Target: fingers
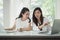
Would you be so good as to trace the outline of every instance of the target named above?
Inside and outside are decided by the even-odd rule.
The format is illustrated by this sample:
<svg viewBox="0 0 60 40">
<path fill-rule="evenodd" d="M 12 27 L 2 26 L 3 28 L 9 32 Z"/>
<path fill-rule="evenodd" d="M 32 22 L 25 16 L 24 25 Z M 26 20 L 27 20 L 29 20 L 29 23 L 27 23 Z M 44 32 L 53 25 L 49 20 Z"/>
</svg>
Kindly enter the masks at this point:
<svg viewBox="0 0 60 40">
<path fill-rule="evenodd" d="M 42 24 L 45 26 L 49 24 L 47 23 Z"/>
<path fill-rule="evenodd" d="M 16 29 L 20 32 L 22 32 L 23 31 L 21 27 L 20 29 Z"/>
<path fill-rule="evenodd" d="M 5 28 L 5 30 L 14 30 L 11 28 Z"/>
</svg>

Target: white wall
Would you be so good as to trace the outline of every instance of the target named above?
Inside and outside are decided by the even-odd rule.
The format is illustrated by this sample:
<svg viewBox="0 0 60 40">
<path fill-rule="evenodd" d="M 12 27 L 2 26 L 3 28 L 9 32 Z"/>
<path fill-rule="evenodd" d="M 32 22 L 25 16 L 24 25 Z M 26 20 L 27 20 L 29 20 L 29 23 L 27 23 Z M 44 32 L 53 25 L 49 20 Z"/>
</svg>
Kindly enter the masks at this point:
<svg viewBox="0 0 60 40">
<path fill-rule="evenodd" d="M 3 0 L 3 13 L 4 25 L 6 27 L 8 27 L 10 23 L 10 0 Z"/>
<path fill-rule="evenodd" d="M 56 10 L 55 19 L 60 19 L 60 0 L 55 0 L 57 1 L 56 4 Z"/>
<path fill-rule="evenodd" d="M 13 0 L 3 0 L 3 10 L 4 12 L 3 12 L 4 25 L 5 27 L 9 27 L 12 24 L 11 22 L 13 21 L 14 22 L 14 20 L 13 19 L 15 19 L 15 17 L 14 17 L 15 15 L 14 14 L 16 14 L 16 11 L 15 8 L 17 7 L 14 4 Z M 14 16 L 13 16 L 14 15 Z"/>
</svg>

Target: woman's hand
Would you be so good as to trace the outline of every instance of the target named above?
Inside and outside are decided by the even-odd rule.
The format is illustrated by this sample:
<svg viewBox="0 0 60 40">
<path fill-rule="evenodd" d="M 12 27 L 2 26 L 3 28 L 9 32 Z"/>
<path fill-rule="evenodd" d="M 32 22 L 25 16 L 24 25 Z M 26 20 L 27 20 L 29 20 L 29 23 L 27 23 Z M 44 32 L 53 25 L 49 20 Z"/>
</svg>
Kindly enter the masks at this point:
<svg viewBox="0 0 60 40">
<path fill-rule="evenodd" d="M 13 28 L 5 28 L 5 30 L 13 30 Z"/>
<path fill-rule="evenodd" d="M 23 28 L 16 29 L 20 32 L 24 31 L 23 30 Z"/>
<path fill-rule="evenodd" d="M 32 30 L 32 29 L 28 27 L 26 28 L 22 28 L 16 29 L 21 32 L 24 31 L 28 31 Z"/>
<path fill-rule="evenodd" d="M 49 24 L 49 22 L 45 23 L 44 23 L 40 26 L 37 27 L 41 30 L 44 26 L 45 26 Z"/>
<path fill-rule="evenodd" d="M 4 29 L 6 30 L 15 30 L 16 27 L 14 25 L 13 27 L 8 27 Z"/>
<path fill-rule="evenodd" d="M 39 29 L 42 29 L 42 26 L 38 26 Z"/>
<path fill-rule="evenodd" d="M 39 29 L 42 30 L 42 26 L 38 26 Z"/>
</svg>

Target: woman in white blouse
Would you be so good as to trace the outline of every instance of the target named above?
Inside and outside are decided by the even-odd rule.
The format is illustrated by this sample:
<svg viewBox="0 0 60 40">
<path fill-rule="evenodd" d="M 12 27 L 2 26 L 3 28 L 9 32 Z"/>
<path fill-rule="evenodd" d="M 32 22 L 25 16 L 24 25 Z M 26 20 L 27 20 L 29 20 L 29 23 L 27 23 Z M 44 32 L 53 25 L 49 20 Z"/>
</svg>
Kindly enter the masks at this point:
<svg viewBox="0 0 60 40">
<path fill-rule="evenodd" d="M 19 14 L 19 17 L 16 18 L 14 25 L 12 28 L 7 28 L 4 30 L 13 30 L 17 29 L 17 31 L 28 31 L 32 30 L 31 24 L 31 20 L 29 18 L 29 9 L 25 7 L 21 10 L 20 16 Z"/>
<path fill-rule="evenodd" d="M 32 22 L 33 30 L 38 31 L 47 31 L 48 27 L 47 26 L 49 23 L 48 19 L 47 19 L 44 17 L 43 17 L 41 8 L 38 7 L 34 9 L 33 13 Z"/>
</svg>

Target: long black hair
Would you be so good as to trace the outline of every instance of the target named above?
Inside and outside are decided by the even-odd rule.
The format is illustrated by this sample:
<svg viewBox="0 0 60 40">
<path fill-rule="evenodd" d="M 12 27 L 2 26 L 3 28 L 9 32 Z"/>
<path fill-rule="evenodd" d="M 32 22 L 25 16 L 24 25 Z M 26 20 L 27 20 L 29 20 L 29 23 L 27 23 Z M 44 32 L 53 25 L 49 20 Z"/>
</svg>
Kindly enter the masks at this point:
<svg viewBox="0 0 60 40">
<path fill-rule="evenodd" d="M 28 11 L 29 11 L 29 9 L 25 7 L 21 10 L 21 11 L 18 17 L 19 18 L 20 18 L 22 17 L 22 13 L 23 14 Z"/>
<path fill-rule="evenodd" d="M 19 15 L 16 19 L 23 17 L 22 13 L 23 14 L 26 14 L 24 13 L 28 11 L 29 13 L 29 9 L 25 7 L 21 10 L 21 11 Z M 28 20 L 29 18 L 29 23 L 31 21 L 29 17 Z"/>
<path fill-rule="evenodd" d="M 33 21 L 36 25 L 37 27 L 38 25 L 38 21 L 34 14 L 35 14 L 35 11 L 38 10 L 39 10 L 41 14 L 40 18 L 41 24 L 40 25 L 44 24 L 43 23 L 43 18 L 42 11 L 40 7 L 38 7 L 34 9 L 33 14 L 32 21 L 33 19 Z"/>
</svg>

